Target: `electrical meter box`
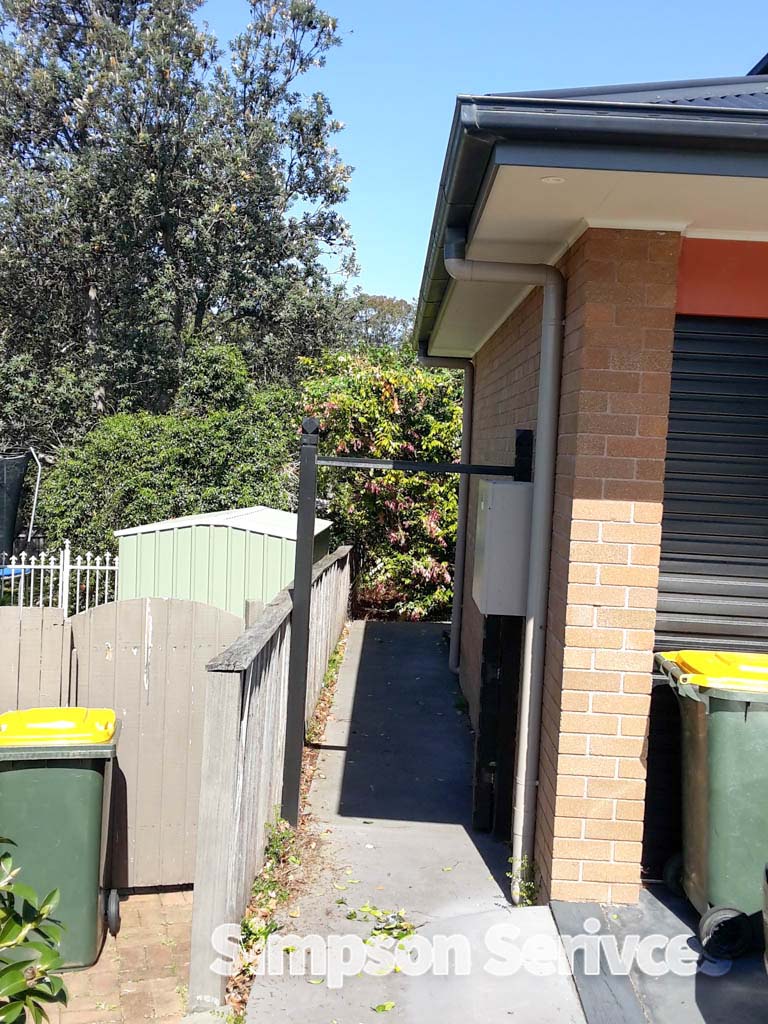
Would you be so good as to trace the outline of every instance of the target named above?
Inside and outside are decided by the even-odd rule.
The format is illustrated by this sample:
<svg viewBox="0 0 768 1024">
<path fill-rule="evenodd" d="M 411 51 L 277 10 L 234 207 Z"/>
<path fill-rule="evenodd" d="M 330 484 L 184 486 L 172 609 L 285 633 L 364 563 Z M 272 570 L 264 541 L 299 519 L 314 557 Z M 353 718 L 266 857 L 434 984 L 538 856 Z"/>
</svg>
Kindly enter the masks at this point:
<svg viewBox="0 0 768 1024">
<path fill-rule="evenodd" d="M 479 478 L 474 565 L 472 596 L 479 610 L 483 615 L 502 615 L 525 616 L 526 612 L 531 524 L 532 484 L 505 479 Z"/>
</svg>

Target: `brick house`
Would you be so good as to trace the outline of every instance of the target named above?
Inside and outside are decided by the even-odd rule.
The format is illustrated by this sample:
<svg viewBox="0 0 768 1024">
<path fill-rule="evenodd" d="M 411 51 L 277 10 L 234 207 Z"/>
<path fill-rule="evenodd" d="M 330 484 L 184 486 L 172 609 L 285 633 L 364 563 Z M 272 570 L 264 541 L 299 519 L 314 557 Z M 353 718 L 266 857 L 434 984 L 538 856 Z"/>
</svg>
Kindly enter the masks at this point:
<svg viewBox="0 0 768 1024">
<path fill-rule="evenodd" d="M 473 597 L 478 482 L 473 478 L 464 495 L 463 593 L 454 617 L 457 662 L 477 736 L 476 809 L 479 824 L 517 837 L 517 852 L 535 857 L 545 899 L 635 902 L 643 873 L 659 876 L 661 862 L 677 843 L 676 710 L 670 689 L 653 680 L 653 650 L 703 646 L 768 650 L 768 58 L 743 78 L 459 98 L 446 156 L 419 303 L 417 330 L 422 360 L 467 370 L 465 461 L 513 466 L 520 430 L 534 431 L 534 525 L 545 547 L 543 615 L 528 605 L 527 619 L 481 613 Z M 547 286 L 560 280 L 563 315 L 547 313 Z M 554 402 L 554 434 L 549 445 L 541 411 Z"/>
</svg>

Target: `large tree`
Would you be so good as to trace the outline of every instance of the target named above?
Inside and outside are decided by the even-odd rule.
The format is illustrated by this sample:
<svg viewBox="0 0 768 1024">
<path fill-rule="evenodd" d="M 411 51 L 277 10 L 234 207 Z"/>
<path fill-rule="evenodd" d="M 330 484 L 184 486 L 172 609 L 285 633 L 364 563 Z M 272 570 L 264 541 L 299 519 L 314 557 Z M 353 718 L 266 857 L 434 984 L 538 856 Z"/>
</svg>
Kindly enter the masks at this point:
<svg viewBox="0 0 768 1024">
<path fill-rule="evenodd" d="M 0 444 L 35 442 L 50 450 L 88 427 L 104 411 L 168 409 L 177 390 L 189 345 L 235 343 L 255 380 L 291 380 L 301 355 L 312 355 L 338 340 L 350 315 L 342 284 L 333 282 L 325 268 L 329 249 L 343 265 L 351 259 L 347 228 L 336 208 L 346 195 L 349 172 L 332 144 L 339 127 L 323 94 L 302 95 L 299 80 L 338 43 L 335 20 L 309 0 L 253 0 L 249 24 L 224 54 L 194 19 L 200 0 L 0 0 Z"/>
</svg>

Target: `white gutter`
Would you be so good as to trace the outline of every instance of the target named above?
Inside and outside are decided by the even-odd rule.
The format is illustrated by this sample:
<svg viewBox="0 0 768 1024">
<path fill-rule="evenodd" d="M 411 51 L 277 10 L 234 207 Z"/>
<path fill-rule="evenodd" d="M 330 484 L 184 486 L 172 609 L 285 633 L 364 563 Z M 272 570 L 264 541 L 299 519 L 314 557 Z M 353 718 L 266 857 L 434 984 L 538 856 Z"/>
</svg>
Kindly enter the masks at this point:
<svg viewBox="0 0 768 1024">
<path fill-rule="evenodd" d="M 463 240 L 445 245 L 445 268 L 455 280 L 535 285 L 543 287 L 543 306 L 533 475 L 532 520 L 526 618 L 520 686 L 512 838 L 512 863 L 519 865 L 524 857 L 533 862 L 534 849 L 547 610 L 559 411 L 559 404 L 565 308 L 565 279 L 557 269 L 546 264 L 521 264 L 465 260 Z M 513 886 L 513 900 L 518 903 L 519 891 Z"/>
<path fill-rule="evenodd" d="M 459 671 L 463 609 L 464 577 L 469 491 L 469 477 L 461 473 L 459 484 L 456 548 L 455 557 L 449 655 L 449 668 L 456 675 Z M 471 359 L 454 357 L 433 357 L 426 354 L 425 346 L 420 346 L 418 361 L 424 366 L 462 370 L 464 374 L 463 387 L 461 462 L 467 464 L 471 459 L 474 390 L 474 366 Z"/>
</svg>

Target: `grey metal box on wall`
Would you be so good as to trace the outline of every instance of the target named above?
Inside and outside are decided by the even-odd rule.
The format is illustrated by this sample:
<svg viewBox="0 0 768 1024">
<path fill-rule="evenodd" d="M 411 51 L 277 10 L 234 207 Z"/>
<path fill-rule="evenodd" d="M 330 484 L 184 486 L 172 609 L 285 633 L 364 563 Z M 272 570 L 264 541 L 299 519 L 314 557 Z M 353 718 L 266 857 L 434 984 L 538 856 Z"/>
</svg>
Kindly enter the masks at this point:
<svg viewBox="0 0 768 1024">
<path fill-rule="evenodd" d="M 532 484 L 504 479 L 481 478 L 479 482 L 472 596 L 480 612 L 485 615 L 503 615 L 522 616 L 526 614 L 531 521 Z"/>
<path fill-rule="evenodd" d="M 296 514 L 260 506 L 177 518 L 118 531 L 120 567 L 117 599 L 124 600 L 141 597 L 171 597 L 198 601 L 243 616 L 247 600 L 270 601 L 293 579 L 296 536 Z M 314 562 L 329 552 L 331 522 L 316 519 Z"/>
</svg>

